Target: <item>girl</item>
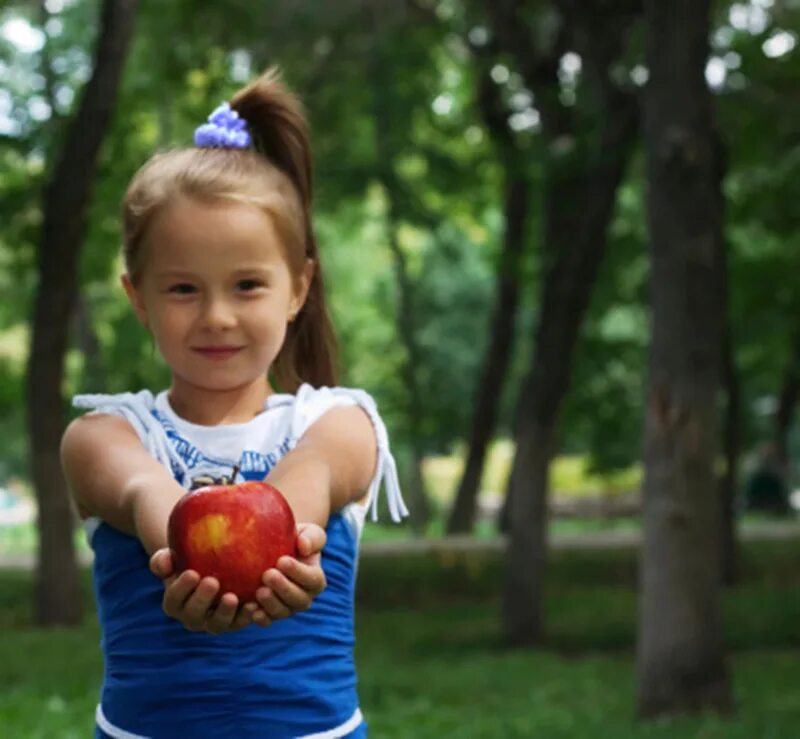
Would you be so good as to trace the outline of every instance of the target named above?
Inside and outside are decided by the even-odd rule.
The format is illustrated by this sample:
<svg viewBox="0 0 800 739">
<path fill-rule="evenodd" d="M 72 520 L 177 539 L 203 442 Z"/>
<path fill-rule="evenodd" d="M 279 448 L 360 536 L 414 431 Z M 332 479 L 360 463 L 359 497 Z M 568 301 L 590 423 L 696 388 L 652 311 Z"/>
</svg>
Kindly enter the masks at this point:
<svg viewBox="0 0 800 739">
<path fill-rule="evenodd" d="M 406 515 L 385 428 L 370 397 L 364 391 L 335 388 L 334 345 L 311 220 L 311 161 L 305 121 L 296 100 L 270 71 L 218 109 L 195 134 L 195 147 L 155 155 L 134 177 L 124 201 L 124 288 L 133 308 L 172 371 L 169 391 L 77 396 L 74 405 L 96 411 L 70 423 L 62 442 L 63 466 L 95 552 L 94 577 L 105 665 L 101 700 L 96 711 L 96 737 L 176 737 L 188 731 L 195 737 L 320 737 L 367 736 L 357 699 L 353 651 L 353 596 L 358 542 L 368 505 L 375 516 L 379 485 L 385 481 L 392 519 Z M 285 494 L 298 522 L 298 559 L 285 557 L 265 575 L 255 603 L 239 603 L 233 593 L 219 593 L 219 582 L 190 570 L 177 575 L 165 540 L 170 509 L 187 489 L 226 479 L 236 465 L 240 479 L 267 479 Z"/>
</svg>

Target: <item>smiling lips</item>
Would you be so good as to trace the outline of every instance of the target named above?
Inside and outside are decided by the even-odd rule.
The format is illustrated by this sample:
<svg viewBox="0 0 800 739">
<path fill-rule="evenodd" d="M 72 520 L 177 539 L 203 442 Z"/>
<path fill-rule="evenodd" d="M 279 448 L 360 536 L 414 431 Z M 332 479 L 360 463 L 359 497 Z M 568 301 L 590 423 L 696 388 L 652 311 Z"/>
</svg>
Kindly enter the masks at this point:
<svg viewBox="0 0 800 739">
<path fill-rule="evenodd" d="M 221 361 L 229 358 L 241 351 L 243 347 L 233 346 L 207 346 L 203 347 L 195 347 L 194 350 L 206 358 L 215 361 Z"/>
</svg>

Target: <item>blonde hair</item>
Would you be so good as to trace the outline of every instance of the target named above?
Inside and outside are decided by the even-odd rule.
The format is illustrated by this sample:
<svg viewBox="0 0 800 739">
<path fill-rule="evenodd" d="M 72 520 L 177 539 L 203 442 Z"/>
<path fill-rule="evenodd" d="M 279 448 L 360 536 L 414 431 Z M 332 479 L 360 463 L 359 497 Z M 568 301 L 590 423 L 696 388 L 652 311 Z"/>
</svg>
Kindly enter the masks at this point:
<svg viewBox="0 0 800 739">
<path fill-rule="evenodd" d="M 123 201 L 123 253 L 127 271 L 134 285 L 140 281 L 147 254 L 146 235 L 157 214 L 179 197 L 207 200 L 233 200 L 258 206 L 271 217 L 286 249 L 287 262 L 295 280 L 299 277 L 307 259 L 313 260 L 315 268 L 305 305 L 287 329 L 286 338 L 272 369 L 282 390 L 293 392 L 305 381 L 317 387 L 337 384 L 335 334 L 326 305 L 317 244 L 312 225 L 312 161 L 307 123 L 299 100 L 281 83 L 279 73 L 273 68 L 234 95 L 229 105 L 247 122 L 253 145 L 250 149 L 218 148 L 185 148 L 156 154 L 134 176 Z"/>
</svg>

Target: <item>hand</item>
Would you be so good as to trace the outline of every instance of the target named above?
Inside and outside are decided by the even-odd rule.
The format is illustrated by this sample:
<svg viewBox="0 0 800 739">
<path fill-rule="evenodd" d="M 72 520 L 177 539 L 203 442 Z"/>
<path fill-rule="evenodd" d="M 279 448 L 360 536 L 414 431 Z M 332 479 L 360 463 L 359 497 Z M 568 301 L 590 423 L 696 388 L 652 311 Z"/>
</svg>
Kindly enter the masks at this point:
<svg viewBox="0 0 800 739">
<path fill-rule="evenodd" d="M 176 576 L 174 572 L 174 563 L 169 549 L 159 549 L 150 558 L 150 568 L 153 573 L 164 580 L 165 588 L 162 604 L 164 612 L 169 616 L 179 621 L 190 631 L 204 631 L 211 634 L 219 634 L 244 628 L 254 622 L 268 626 L 270 620 L 255 602 L 240 604 L 236 594 L 226 593 L 215 603 L 219 589 L 219 582 L 213 577 L 201 577 L 196 571 L 187 570 Z"/>
<path fill-rule="evenodd" d="M 320 526 L 310 523 L 297 524 L 297 558 L 286 556 L 279 558 L 276 567 L 266 571 L 263 576 L 264 587 L 257 591 L 256 596 L 260 610 L 253 615 L 253 620 L 257 625 L 266 626 L 273 621 L 289 617 L 294 613 L 308 609 L 316 596 L 326 588 L 326 578 L 321 566 L 321 553 L 326 541 L 326 533 Z"/>
</svg>

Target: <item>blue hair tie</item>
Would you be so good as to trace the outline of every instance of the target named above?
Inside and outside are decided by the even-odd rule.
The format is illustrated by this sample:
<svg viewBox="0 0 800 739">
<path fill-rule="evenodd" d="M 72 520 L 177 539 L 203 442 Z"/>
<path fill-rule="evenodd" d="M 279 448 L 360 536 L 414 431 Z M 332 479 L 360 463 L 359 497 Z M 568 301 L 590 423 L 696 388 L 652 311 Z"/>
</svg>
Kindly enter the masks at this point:
<svg viewBox="0 0 800 739">
<path fill-rule="evenodd" d="M 195 129 L 194 140 L 195 145 L 204 148 L 228 148 L 245 149 L 251 147 L 251 138 L 245 122 L 236 111 L 231 109 L 227 102 L 217 107 L 208 118 L 208 122 Z"/>
</svg>

